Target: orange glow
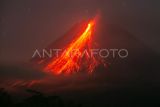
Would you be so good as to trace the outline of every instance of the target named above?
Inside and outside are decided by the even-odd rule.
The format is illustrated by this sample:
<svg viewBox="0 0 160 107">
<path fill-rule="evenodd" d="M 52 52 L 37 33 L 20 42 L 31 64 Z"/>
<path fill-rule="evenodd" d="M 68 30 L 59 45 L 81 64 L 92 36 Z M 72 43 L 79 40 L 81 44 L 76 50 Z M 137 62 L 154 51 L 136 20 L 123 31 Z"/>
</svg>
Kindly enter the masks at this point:
<svg viewBox="0 0 160 107">
<path fill-rule="evenodd" d="M 93 72 L 93 71 L 98 64 L 100 63 L 97 58 L 93 56 L 89 56 L 91 49 L 92 44 L 91 39 L 93 34 L 92 34 L 95 27 L 96 22 L 96 18 L 94 19 L 89 21 L 85 29 L 82 33 L 83 34 L 77 35 L 77 37 L 65 48 L 65 52 L 64 52 L 58 57 L 54 58 L 45 66 L 44 71 L 50 72 L 55 74 L 59 74 L 63 73 L 68 74 L 80 71 L 80 70 L 84 70 L 90 73 Z M 85 54 L 84 53 L 84 49 L 86 49 L 89 53 Z M 76 49 L 79 52 L 75 51 L 72 51 Z M 83 57 L 81 56 L 84 55 Z"/>
</svg>

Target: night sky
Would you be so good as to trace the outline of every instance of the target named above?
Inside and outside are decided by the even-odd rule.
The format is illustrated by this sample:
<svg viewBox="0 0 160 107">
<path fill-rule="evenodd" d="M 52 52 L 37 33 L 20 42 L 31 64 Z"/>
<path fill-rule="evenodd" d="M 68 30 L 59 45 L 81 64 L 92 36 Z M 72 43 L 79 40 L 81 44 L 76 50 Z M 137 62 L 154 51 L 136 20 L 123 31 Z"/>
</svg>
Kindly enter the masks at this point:
<svg viewBox="0 0 160 107">
<path fill-rule="evenodd" d="M 52 42 L 65 33 L 72 25 L 81 20 L 94 15 L 98 9 L 101 11 L 103 19 L 106 19 L 110 23 L 117 24 L 128 31 L 138 39 L 151 48 L 156 52 L 160 52 L 159 42 L 160 40 L 160 36 L 159 38 L 160 32 L 159 30 L 160 26 L 160 1 L 158 0 L 99 0 L 1 0 L 0 6 L 1 10 L 0 15 L 0 23 L 1 27 L 0 34 L 0 63 L 11 63 L 24 62 L 28 61 L 31 57 L 35 49 L 41 49 L 45 47 Z"/>
</svg>

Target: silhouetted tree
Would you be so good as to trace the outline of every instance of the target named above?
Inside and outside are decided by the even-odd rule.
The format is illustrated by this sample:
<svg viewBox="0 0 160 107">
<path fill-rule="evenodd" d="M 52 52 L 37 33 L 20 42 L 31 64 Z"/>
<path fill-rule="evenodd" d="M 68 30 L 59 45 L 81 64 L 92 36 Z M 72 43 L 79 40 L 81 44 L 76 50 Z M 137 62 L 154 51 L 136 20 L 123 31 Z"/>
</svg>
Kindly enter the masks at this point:
<svg viewBox="0 0 160 107">
<path fill-rule="evenodd" d="M 0 90 L 0 103 L 1 107 L 9 107 L 14 104 L 12 102 L 11 100 L 11 97 L 2 87 Z"/>
</svg>

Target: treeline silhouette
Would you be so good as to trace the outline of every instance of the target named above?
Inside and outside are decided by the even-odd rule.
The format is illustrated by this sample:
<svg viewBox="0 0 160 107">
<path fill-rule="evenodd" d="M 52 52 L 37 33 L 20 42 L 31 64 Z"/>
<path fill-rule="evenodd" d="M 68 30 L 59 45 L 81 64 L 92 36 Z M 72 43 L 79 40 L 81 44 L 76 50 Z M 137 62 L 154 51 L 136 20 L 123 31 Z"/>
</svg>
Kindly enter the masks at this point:
<svg viewBox="0 0 160 107">
<path fill-rule="evenodd" d="M 146 88 L 146 90 L 138 91 L 131 91 L 128 89 L 115 90 L 107 91 L 107 92 L 97 96 L 96 93 L 93 96 L 91 95 L 88 100 L 87 96 L 84 96 L 82 100 L 83 100 L 87 101 L 82 103 L 76 101 L 72 101 L 76 99 L 62 99 L 61 97 L 53 95 L 49 96 L 46 96 L 42 93 L 35 90 L 27 89 L 26 90 L 29 94 L 30 92 L 32 96 L 21 101 L 17 103 L 15 103 L 11 97 L 5 90 L 6 89 L 1 88 L 0 91 L 0 107 L 160 107 L 160 98 L 159 89 L 155 90 L 150 90 L 149 92 Z M 77 97 L 79 96 L 74 96 Z"/>
<path fill-rule="evenodd" d="M 68 100 L 70 101 L 66 101 L 61 98 L 58 96 L 45 96 L 41 93 L 37 91 L 28 89 L 26 91 L 33 94 L 31 97 L 27 98 L 24 100 L 20 102 L 16 103 L 13 102 L 11 98 L 11 95 L 10 95 L 6 92 L 4 88 L 1 88 L 0 91 L 0 107 L 82 107 L 82 104 L 72 101 Z"/>
</svg>

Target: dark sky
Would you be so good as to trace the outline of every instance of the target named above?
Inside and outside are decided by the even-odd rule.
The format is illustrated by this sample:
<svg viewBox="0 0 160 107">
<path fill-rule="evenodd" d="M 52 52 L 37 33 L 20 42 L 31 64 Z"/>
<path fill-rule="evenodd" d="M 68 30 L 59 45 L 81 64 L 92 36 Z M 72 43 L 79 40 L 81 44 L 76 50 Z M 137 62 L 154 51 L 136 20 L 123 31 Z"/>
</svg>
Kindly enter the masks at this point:
<svg viewBox="0 0 160 107">
<path fill-rule="evenodd" d="M 142 41 L 149 47 L 160 53 L 159 43 L 160 39 L 159 35 L 160 35 L 160 2 L 159 0 L 100 0 L 1 0 L 0 27 L 1 25 L 0 34 L 0 62 L 5 63 L 24 62 L 31 58 L 33 52 L 36 48 L 40 48 L 40 49 L 45 47 L 52 42 L 65 33 L 72 25 L 81 20 L 87 17 L 93 16 L 96 13 L 97 9 L 101 10 L 102 16 L 104 20 L 105 17 L 108 22 L 117 24 L 126 29 L 138 39 Z"/>
</svg>

